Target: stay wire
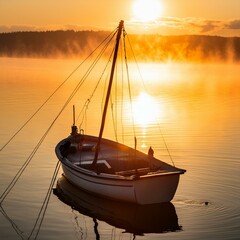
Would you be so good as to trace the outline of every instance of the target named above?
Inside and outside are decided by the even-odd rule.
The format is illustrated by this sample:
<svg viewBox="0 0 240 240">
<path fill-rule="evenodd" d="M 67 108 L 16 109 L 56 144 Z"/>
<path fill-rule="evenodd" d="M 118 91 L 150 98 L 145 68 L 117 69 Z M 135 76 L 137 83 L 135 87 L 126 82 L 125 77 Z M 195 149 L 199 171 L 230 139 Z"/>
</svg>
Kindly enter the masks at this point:
<svg viewBox="0 0 240 240">
<path fill-rule="evenodd" d="M 129 74 L 128 64 L 127 57 L 126 44 L 125 37 L 126 33 L 124 29 L 124 46 L 125 62 L 127 75 L 128 87 L 129 96 L 130 100 L 131 110 L 132 121 L 133 125 L 134 139 L 136 139 L 135 123 L 134 117 L 133 114 L 133 108 L 132 99 L 131 88 Z M 135 141 L 136 143 L 136 140 Z"/>
<path fill-rule="evenodd" d="M 127 39 L 132 53 L 134 58 L 135 63 L 136 63 L 139 74 L 145 90 L 149 93 L 149 92 L 143 79 L 141 73 L 137 60 L 132 47 L 130 40 L 127 33 L 124 34 L 127 36 Z M 165 147 L 167 151 L 171 161 L 174 167 L 175 165 L 173 159 L 171 155 L 166 141 L 162 132 L 159 121 L 158 123 L 158 127 L 160 132 L 160 134 L 164 143 Z"/>
<path fill-rule="evenodd" d="M 172 157 L 170 153 L 170 151 L 168 147 L 167 143 L 162 132 L 159 121 L 158 123 L 158 126 L 160 134 L 164 143 L 165 147 L 167 151 L 171 161 L 174 167 L 175 167 L 175 164 Z"/>
<path fill-rule="evenodd" d="M 123 105 L 124 93 L 124 89 L 123 91 L 124 87 L 124 62 L 123 58 L 124 52 L 123 54 L 124 50 L 122 46 L 121 51 L 121 67 L 122 71 L 121 86 L 122 86 L 121 90 L 122 88 L 121 93 L 121 123 L 122 137 L 121 135 L 122 139 L 122 140 L 124 144 L 124 129 L 123 118 L 124 112 Z"/>
<path fill-rule="evenodd" d="M 95 93 L 105 72 L 107 68 L 114 51 L 114 49 L 113 49 L 109 59 L 103 70 L 103 71 L 99 79 L 90 96 L 85 102 L 82 108 L 82 109 L 78 115 L 77 120 L 78 120 L 83 111 L 87 108 L 91 101 L 91 100 Z M 116 33 L 116 31 L 114 35 L 112 35 L 112 36 L 106 44 L 100 53 L 97 57 L 95 61 L 97 64 L 97 62 L 106 50 Z M 96 64 L 94 62 L 94 66 L 91 66 L 91 70 L 92 69 L 94 68 Z M 83 78 L 88 78 L 86 77 L 90 74 L 88 74 Z M 83 121 L 82 121 L 80 125 L 81 125 Z"/>
<path fill-rule="evenodd" d="M 111 109 L 113 124 L 114 131 L 116 142 L 118 142 L 118 107 L 117 105 L 114 109 L 114 102 L 117 103 L 118 101 L 119 94 L 117 94 L 118 92 L 118 82 L 119 80 L 117 78 L 118 75 L 116 74 L 116 78 L 115 95 L 115 99 L 113 103 L 112 98 L 112 96 L 110 100 L 111 102 Z M 119 59 L 118 57 L 117 62 L 118 64 L 116 64 L 116 72 L 118 71 L 118 65 L 120 65 L 121 71 L 122 72 L 121 76 L 122 92 L 121 90 L 122 95 L 120 97 L 121 101 L 121 110 L 120 115 L 121 123 L 122 123 L 123 117 L 122 119 L 123 99 L 123 44 L 122 42 L 124 41 L 120 41 L 120 47 L 119 47 L 121 51 L 118 52 L 120 52 L 120 63 L 119 64 L 118 58 Z M 123 127 L 123 124 L 119 125 Z M 115 109 L 115 114 L 114 112 Z M 123 129 L 122 132 L 123 134 Z M 123 140 L 123 137 L 122 138 Z"/>
<path fill-rule="evenodd" d="M 94 61 L 90 66 L 82 78 L 81 81 L 84 82 L 94 68 L 99 60 L 106 50 L 112 40 L 116 33 L 116 31 L 105 45 L 98 55 Z M 75 94 L 73 95 L 77 94 L 73 92 L 78 91 L 80 86 L 78 87 L 73 91 L 72 95 Z M 88 101 L 89 100 L 85 101 L 88 102 Z"/>
<path fill-rule="evenodd" d="M 88 107 L 89 103 L 90 105 L 91 100 L 93 97 L 100 83 L 100 81 L 101 81 L 104 74 L 111 60 L 111 58 L 114 52 L 114 50 L 113 48 L 111 55 L 110 53 L 110 57 L 98 81 L 89 98 L 86 100 L 84 105 L 77 118 L 77 121 L 84 110 L 85 110 L 85 114 L 86 116 L 86 111 Z M 81 123 L 80 122 L 80 126 L 82 125 L 84 118 L 83 116 L 83 119 Z"/>
<path fill-rule="evenodd" d="M 127 36 L 128 43 L 130 47 L 132 55 L 133 55 L 134 60 L 137 67 L 138 72 L 144 88 L 146 92 L 150 93 L 149 92 L 149 90 L 148 90 L 143 78 L 139 67 L 137 59 L 134 53 L 133 48 L 131 44 L 131 42 L 127 33 L 125 31 L 125 35 Z"/>
<path fill-rule="evenodd" d="M 30 117 L 10 138 L 0 149 L 0 152 L 17 136 L 22 130 L 37 114 L 46 104 L 58 91 L 71 77 L 74 74 L 97 50 L 112 34 L 115 34 L 116 30 L 114 30 L 89 54 L 72 72 L 69 75 L 53 92 L 40 106 Z"/>
<path fill-rule="evenodd" d="M 86 79 L 86 78 L 89 74 L 89 73 L 93 68 L 96 64 L 96 59 L 93 64 L 90 67 L 88 71 L 88 74 L 85 74 L 84 76 L 79 82 L 59 112 L 51 124 L 42 137 L 33 150 L 27 159 L 14 177 L 8 186 L 0 197 L 0 206 L 4 200 L 10 192 L 15 185 L 18 180 L 26 168 L 29 164 L 39 148 L 51 129 L 59 117 L 72 99 L 75 95 L 83 83 Z M 102 50 L 100 55 L 99 53 L 97 60 L 99 59 L 101 54 L 102 54 Z"/>
<path fill-rule="evenodd" d="M 115 90 L 115 100 L 113 101 L 112 95 L 110 96 L 111 106 L 111 110 L 112 116 L 113 126 L 116 142 L 118 142 L 118 136 L 117 131 L 118 127 L 117 123 L 118 115 L 117 107 L 118 97 L 117 91 L 118 87 L 117 83 L 118 85 L 117 73 L 115 76 L 116 80 L 115 83 L 116 81 Z M 118 66 L 116 63 L 116 71 L 115 69 L 116 73 L 118 70 Z M 114 102 L 116 103 L 116 107 L 114 107 Z M 120 44 L 121 46 L 121 41 Z M 114 112 L 115 110 L 115 114 Z"/>
</svg>

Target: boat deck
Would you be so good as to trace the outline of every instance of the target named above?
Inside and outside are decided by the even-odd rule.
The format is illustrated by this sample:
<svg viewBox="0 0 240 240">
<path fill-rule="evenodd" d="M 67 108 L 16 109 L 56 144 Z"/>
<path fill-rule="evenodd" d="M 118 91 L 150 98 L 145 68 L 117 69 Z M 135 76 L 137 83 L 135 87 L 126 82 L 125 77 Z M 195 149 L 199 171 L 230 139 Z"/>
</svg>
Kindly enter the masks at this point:
<svg viewBox="0 0 240 240">
<path fill-rule="evenodd" d="M 143 154 L 138 155 L 137 153 L 135 157 L 131 152 L 130 154 L 122 153 L 116 153 L 116 149 L 104 149 L 104 151 L 100 151 L 99 156 L 97 163 L 97 171 L 104 173 L 120 175 L 126 177 L 134 175 L 143 175 L 161 173 L 167 172 L 173 169 L 167 169 L 162 162 L 150 156 Z M 94 151 L 89 146 L 88 150 L 80 151 L 76 151 L 73 153 L 68 154 L 67 158 L 76 166 L 89 170 L 91 170 L 92 164 L 94 157 Z"/>
<path fill-rule="evenodd" d="M 103 139 L 99 152 L 96 167 L 97 172 L 124 176 L 143 175 L 178 172 L 180 169 L 174 167 L 155 158 L 155 157 L 148 155 L 122 144 Z M 65 144 L 67 144 L 67 153 L 65 154 L 64 146 L 63 149 L 64 155 L 74 166 L 82 168 L 88 170 L 92 170 L 92 163 L 95 156 L 96 137 L 86 136 L 77 135 L 77 138 L 72 139 L 71 143 L 66 141 Z"/>
</svg>

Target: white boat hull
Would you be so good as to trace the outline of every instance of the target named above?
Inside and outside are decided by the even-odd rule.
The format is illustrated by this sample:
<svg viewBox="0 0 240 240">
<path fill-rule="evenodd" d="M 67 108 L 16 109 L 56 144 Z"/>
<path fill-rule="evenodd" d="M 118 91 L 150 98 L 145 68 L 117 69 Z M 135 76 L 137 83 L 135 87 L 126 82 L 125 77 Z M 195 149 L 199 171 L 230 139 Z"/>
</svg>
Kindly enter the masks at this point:
<svg viewBox="0 0 240 240">
<path fill-rule="evenodd" d="M 115 174 L 104 173 L 100 173 L 80 167 L 75 164 L 67 158 L 61 156 L 59 149 L 60 142 L 56 149 L 57 155 L 62 163 L 62 167 L 65 177 L 72 183 L 76 186 L 84 190 L 89 192 L 103 197 L 117 200 L 127 202 L 137 203 L 142 205 L 146 204 L 150 204 L 166 202 L 170 202 L 173 198 L 175 194 L 179 181 L 179 177 L 184 171 L 177 168 L 175 171 L 157 171 L 153 173 L 149 174 L 135 175 L 134 174 L 126 176 Z"/>
<path fill-rule="evenodd" d="M 114 179 L 104 178 L 107 176 L 99 176 L 96 174 L 95 176 L 87 175 L 78 171 L 74 170 L 63 164 L 62 165 L 64 174 L 69 181 L 78 187 L 89 192 L 105 197 L 117 200 L 141 204 L 149 204 L 165 202 L 170 202 L 174 196 L 178 185 L 179 179 L 179 174 L 174 174 L 154 176 L 140 178 L 135 180 Z"/>
</svg>

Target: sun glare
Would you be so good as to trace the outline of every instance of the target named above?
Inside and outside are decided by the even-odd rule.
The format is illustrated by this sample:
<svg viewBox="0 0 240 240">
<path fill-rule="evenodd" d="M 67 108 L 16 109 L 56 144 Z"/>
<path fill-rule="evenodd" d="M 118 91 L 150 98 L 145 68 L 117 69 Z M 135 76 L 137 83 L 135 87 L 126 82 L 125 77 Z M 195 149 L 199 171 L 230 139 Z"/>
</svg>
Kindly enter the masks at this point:
<svg viewBox="0 0 240 240">
<path fill-rule="evenodd" d="M 134 119 L 137 124 L 143 125 L 147 125 L 153 123 L 157 121 L 157 117 L 159 117 L 160 113 L 160 109 L 157 103 L 154 98 L 147 94 L 143 92 L 138 96 L 138 97 L 134 103 L 133 101 L 133 111 Z"/>
<path fill-rule="evenodd" d="M 161 0 L 135 0 L 133 7 L 133 12 L 135 19 L 139 21 L 146 22 L 157 20 L 157 18 L 159 18 L 162 13 L 163 7 L 160 1 Z"/>
</svg>

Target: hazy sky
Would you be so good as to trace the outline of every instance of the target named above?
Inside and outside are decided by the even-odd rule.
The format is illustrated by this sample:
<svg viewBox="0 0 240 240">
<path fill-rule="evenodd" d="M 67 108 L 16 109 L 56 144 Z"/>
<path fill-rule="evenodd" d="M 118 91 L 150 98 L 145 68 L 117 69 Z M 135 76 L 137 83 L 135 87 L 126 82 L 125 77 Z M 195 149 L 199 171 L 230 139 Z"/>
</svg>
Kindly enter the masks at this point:
<svg viewBox="0 0 240 240">
<path fill-rule="evenodd" d="M 113 30 L 121 19 L 125 20 L 125 23 L 128 33 L 137 32 L 167 34 L 201 34 L 212 35 L 235 36 L 240 36 L 240 0 L 119 0 L 44 0 L 0 0 L 0 32 L 35 30 L 76 29 L 74 30 L 89 29 L 100 29 Z"/>
</svg>

